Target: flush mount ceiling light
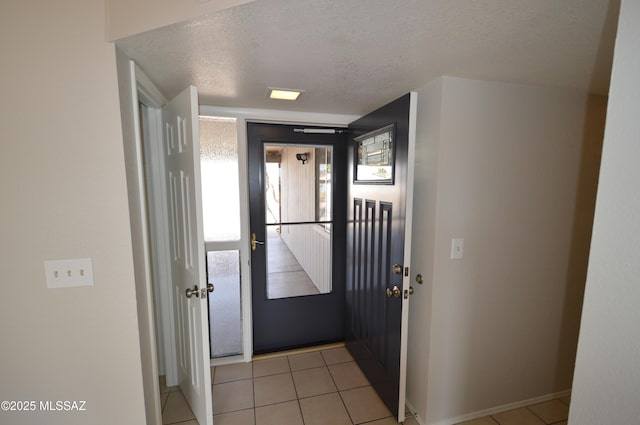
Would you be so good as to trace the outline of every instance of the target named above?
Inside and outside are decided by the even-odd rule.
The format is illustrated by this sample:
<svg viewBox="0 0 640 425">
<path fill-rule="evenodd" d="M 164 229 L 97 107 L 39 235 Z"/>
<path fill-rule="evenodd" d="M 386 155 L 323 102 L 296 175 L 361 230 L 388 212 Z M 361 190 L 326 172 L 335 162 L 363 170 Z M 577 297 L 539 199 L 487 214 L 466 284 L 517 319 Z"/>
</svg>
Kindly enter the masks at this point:
<svg viewBox="0 0 640 425">
<path fill-rule="evenodd" d="M 303 91 L 301 90 L 284 89 L 276 88 L 268 88 L 268 97 L 271 99 L 286 100 L 290 100 L 292 101 L 297 100 Z"/>
</svg>

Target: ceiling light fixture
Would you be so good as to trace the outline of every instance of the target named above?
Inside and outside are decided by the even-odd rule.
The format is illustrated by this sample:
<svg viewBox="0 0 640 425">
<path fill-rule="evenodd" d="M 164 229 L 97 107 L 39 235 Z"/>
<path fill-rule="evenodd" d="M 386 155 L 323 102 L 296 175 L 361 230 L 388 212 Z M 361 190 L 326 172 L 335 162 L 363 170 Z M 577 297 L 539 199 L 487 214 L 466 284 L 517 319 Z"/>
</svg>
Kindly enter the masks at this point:
<svg viewBox="0 0 640 425">
<path fill-rule="evenodd" d="M 284 89 L 274 88 L 268 88 L 268 97 L 271 99 L 286 100 L 290 100 L 292 101 L 297 100 L 303 91 L 301 90 Z"/>
</svg>

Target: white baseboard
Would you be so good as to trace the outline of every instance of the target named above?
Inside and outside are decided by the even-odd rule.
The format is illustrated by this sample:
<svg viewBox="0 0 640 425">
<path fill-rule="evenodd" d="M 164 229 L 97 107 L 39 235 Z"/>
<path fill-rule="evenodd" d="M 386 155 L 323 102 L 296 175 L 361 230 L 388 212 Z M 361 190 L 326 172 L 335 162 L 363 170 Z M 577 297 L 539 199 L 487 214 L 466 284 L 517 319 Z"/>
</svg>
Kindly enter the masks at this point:
<svg viewBox="0 0 640 425">
<path fill-rule="evenodd" d="M 406 400 L 406 404 L 408 408 L 412 414 L 414 419 L 417 421 L 419 425 L 426 425 L 426 423 L 417 415 L 415 407 L 413 406 L 409 400 Z"/>
<path fill-rule="evenodd" d="M 452 418 L 447 419 L 432 423 L 427 424 L 425 420 L 416 415 L 415 418 L 420 425 L 455 425 L 459 423 L 476 419 L 502 412 L 552 400 L 555 399 L 568 396 L 571 394 L 571 389 L 563 391 L 545 395 L 525 400 L 515 402 L 478 411 Z M 408 407 L 413 410 L 411 406 Z"/>
</svg>

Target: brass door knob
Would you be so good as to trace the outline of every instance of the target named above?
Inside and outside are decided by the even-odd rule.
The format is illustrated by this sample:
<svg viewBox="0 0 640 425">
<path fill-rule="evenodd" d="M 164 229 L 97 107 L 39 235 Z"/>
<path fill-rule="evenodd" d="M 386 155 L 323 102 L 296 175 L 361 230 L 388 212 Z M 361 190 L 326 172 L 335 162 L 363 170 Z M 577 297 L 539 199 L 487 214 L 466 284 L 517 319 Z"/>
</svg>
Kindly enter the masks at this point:
<svg viewBox="0 0 640 425">
<path fill-rule="evenodd" d="M 395 297 L 400 297 L 401 293 L 401 290 L 398 288 L 399 287 L 394 285 L 393 288 L 387 288 L 386 291 L 386 295 L 388 298 Z"/>
<path fill-rule="evenodd" d="M 264 241 L 258 241 L 257 238 L 256 233 L 252 233 L 251 238 L 251 247 L 252 251 L 256 251 L 257 247 L 258 244 L 263 245 L 264 245 Z"/>
</svg>

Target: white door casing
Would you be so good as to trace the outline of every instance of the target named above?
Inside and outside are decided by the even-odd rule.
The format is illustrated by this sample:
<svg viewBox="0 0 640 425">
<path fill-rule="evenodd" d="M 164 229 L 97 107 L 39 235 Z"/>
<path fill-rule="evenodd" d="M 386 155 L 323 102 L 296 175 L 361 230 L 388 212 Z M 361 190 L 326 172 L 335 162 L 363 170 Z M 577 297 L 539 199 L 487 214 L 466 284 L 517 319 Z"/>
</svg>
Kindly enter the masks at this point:
<svg viewBox="0 0 640 425">
<path fill-rule="evenodd" d="M 213 425 L 213 414 L 211 392 L 209 332 L 207 308 L 204 239 L 202 211 L 197 88 L 190 86 L 163 107 L 165 177 L 168 205 L 171 282 L 173 294 L 179 385 L 194 414 L 201 425 Z M 186 294 L 187 289 L 193 290 L 193 295 L 188 298 Z"/>
<path fill-rule="evenodd" d="M 413 265 L 411 262 L 412 257 L 411 252 L 413 229 L 414 195 L 415 158 L 416 140 L 417 114 L 417 92 L 410 92 L 409 121 L 408 150 L 408 156 L 409 160 L 407 164 L 406 203 L 404 249 L 405 267 L 409 267 L 409 273 L 403 274 L 403 294 L 402 301 L 403 305 L 401 322 L 400 367 L 399 400 L 399 405 L 404 407 L 407 402 L 406 397 L 409 319 L 409 301 L 411 297 L 405 295 L 413 293 L 411 275 L 411 269 Z M 400 423 L 405 420 L 404 408 L 401 408 L 397 419 Z"/>
</svg>

